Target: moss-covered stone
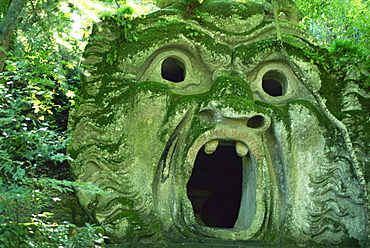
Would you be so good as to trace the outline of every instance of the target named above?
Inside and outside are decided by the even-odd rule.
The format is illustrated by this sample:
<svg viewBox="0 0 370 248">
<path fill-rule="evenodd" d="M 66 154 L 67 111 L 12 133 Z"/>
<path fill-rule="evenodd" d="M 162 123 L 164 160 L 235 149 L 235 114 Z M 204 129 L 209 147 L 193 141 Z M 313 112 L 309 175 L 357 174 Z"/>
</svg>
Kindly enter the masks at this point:
<svg viewBox="0 0 370 248">
<path fill-rule="evenodd" d="M 88 194 L 82 191 L 77 193 L 80 203 L 90 217 L 103 227 L 112 242 L 202 242 L 209 239 L 215 242 L 236 242 L 246 244 L 255 240 L 258 244 L 298 246 L 365 244 L 367 238 L 368 218 L 366 185 L 369 179 L 369 94 L 358 86 L 361 75 L 353 68 L 341 67 L 333 55 L 317 46 L 311 37 L 296 24 L 299 17 L 294 6 L 280 5 L 286 16 L 275 23 L 270 5 L 247 1 L 206 0 L 202 3 L 185 1 L 174 3 L 167 8 L 139 17 L 120 15 L 107 16 L 95 27 L 85 53 L 85 77 L 81 91 L 82 103 L 71 113 L 70 122 L 74 138 L 68 149 L 74 161 L 70 166 L 76 181 L 93 183 L 113 193 L 113 196 Z M 240 166 L 242 176 L 227 180 L 232 177 L 235 166 Z M 276 23 L 280 28 L 283 40 L 277 40 Z M 228 212 L 227 204 L 237 206 L 237 212 Z M 234 191 L 228 187 L 239 180 L 241 184 Z M 236 155 L 223 152 L 234 146 Z M 218 159 L 211 160 L 218 152 L 222 153 Z M 209 171 L 202 171 L 202 165 L 209 166 Z M 230 223 L 229 215 L 236 216 Z"/>
</svg>

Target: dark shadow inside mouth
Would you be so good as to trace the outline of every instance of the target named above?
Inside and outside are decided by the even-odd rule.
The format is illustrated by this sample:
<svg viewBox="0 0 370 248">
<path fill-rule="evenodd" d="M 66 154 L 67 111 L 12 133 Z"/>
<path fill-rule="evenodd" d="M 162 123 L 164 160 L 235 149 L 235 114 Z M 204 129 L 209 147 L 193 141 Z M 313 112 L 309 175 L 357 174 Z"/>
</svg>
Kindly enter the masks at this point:
<svg viewBox="0 0 370 248">
<path fill-rule="evenodd" d="M 192 204 L 195 217 L 197 224 L 210 227 L 233 228 L 237 219 L 241 203 L 242 181 L 243 168 L 242 163 L 242 158 L 236 154 L 234 145 L 219 145 L 214 153 L 209 155 L 204 152 L 203 148 L 199 151 L 194 165 L 192 174 L 187 185 L 187 191 L 188 197 Z"/>
</svg>

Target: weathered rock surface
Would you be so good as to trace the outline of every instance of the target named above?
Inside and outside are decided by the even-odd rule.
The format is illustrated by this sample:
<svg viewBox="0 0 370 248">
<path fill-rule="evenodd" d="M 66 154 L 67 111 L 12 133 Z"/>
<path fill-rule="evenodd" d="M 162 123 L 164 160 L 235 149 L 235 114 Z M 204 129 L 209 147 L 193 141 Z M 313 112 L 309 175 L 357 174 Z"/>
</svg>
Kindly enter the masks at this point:
<svg viewBox="0 0 370 248">
<path fill-rule="evenodd" d="M 297 25 L 297 16 L 292 20 L 283 16 L 278 22 L 282 40 L 277 40 L 276 21 L 264 6 L 252 2 L 218 1 L 208 0 L 199 5 L 175 4 L 146 16 L 129 19 L 108 18 L 95 26 L 85 57 L 86 75 L 81 94 L 83 101 L 71 114 L 70 121 L 74 139 L 69 148 L 69 154 L 76 159 L 70 166 L 77 181 L 92 182 L 113 193 L 114 197 L 78 193 L 79 201 L 91 218 L 104 227 L 112 242 L 194 242 L 204 239 L 241 242 L 257 242 L 257 244 L 302 246 L 317 245 L 366 246 L 368 231 L 367 193 L 370 129 L 369 121 L 370 95 L 357 85 L 361 72 L 355 68 L 347 69 L 325 68 L 320 64 L 313 64 L 311 55 L 326 52 L 316 46 L 314 40 Z"/>
</svg>

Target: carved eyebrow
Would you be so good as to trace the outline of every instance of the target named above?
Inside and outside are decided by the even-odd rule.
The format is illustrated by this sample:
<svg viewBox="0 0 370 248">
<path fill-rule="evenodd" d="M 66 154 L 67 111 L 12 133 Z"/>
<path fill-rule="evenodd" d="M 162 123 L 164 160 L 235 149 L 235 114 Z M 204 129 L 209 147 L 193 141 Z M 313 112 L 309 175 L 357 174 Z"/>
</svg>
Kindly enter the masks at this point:
<svg viewBox="0 0 370 248">
<path fill-rule="evenodd" d="M 279 48 L 279 46 L 276 40 L 277 39 L 270 39 L 268 40 L 256 40 L 252 42 L 244 42 L 239 44 L 234 47 L 233 51 L 233 55 L 238 55 L 239 50 L 243 50 L 243 57 L 247 57 L 250 58 L 254 57 L 254 56 L 262 53 L 266 53 L 266 51 L 270 51 L 271 54 L 275 49 Z"/>
</svg>

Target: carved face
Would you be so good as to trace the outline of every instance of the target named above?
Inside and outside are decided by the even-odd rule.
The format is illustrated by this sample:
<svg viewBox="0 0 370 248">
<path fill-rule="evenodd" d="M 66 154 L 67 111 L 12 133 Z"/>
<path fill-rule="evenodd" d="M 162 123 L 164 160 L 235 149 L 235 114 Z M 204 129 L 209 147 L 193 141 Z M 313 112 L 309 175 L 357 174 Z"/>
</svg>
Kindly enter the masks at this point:
<svg viewBox="0 0 370 248">
<path fill-rule="evenodd" d="M 307 35 L 292 23 L 283 20 L 280 25 L 284 40 L 282 46 L 277 42 L 275 24 L 259 5 L 250 3 L 209 1 L 185 13 L 180 8 L 165 9 L 143 17 L 118 21 L 112 18 L 97 25 L 87 48 L 85 65 L 89 65 L 82 91 L 83 103 L 71 114 L 70 123 L 74 130 L 74 140 L 68 150 L 75 159 L 72 169 L 77 181 L 94 183 L 114 193 L 113 197 L 78 192 L 78 196 L 81 204 L 93 219 L 103 226 L 113 242 L 142 241 L 178 241 L 211 238 L 227 240 L 259 240 L 264 243 L 333 244 L 362 241 L 365 237 L 365 213 L 360 175 L 345 129 L 327 109 L 318 91 L 328 82 L 322 81 L 318 67 L 312 64 L 305 54 L 316 51 L 314 46 L 307 42 Z"/>
</svg>

